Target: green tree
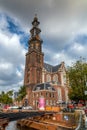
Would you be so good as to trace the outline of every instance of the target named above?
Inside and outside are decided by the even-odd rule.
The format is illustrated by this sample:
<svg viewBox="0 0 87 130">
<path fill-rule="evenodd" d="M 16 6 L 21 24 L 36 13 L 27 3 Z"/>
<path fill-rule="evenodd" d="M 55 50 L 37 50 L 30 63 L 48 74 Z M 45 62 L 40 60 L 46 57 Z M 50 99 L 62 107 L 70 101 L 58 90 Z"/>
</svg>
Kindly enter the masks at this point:
<svg viewBox="0 0 87 130">
<path fill-rule="evenodd" d="M 13 96 L 13 90 L 11 90 L 6 93 L 10 96 Z"/>
<path fill-rule="evenodd" d="M 15 99 L 18 101 L 20 101 L 25 97 L 26 93 L 26 87 L 25 86 L 21 86 L 18 93 L 18 97 Z"/>
<path fill-rule="evenodd" d="M 81 57 L 80 60 L 73 64 L 71 68 L 70 66 L 68 69 L 69 83 L 70 83 L 69 98 L 72 100 L 87 100 L 87 95 L 85 95 L 85 91 L 87 91 L 87 63 L 85 62 L 84 61 Z"/>
<path fill-rule="evenodd" d="M 2 93 L 0 95 L 0 102 L 4 104 L 11 104 L 13 102 L 12 97 L 9 96 L 8 91 L 6 94 L 3 90 Z"/>
</svg>

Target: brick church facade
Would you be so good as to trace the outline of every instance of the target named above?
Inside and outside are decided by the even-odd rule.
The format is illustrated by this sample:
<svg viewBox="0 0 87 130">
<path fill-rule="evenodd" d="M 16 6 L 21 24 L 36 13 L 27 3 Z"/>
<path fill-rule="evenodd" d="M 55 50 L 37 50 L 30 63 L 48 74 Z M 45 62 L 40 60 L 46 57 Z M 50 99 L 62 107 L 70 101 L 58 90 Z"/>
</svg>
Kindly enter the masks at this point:
<svg viewBox="0 0 87 130">
<path fill-rule="evenodd" d="M 57 105 L 58 102 L 63 101 L 67 102 L 68 100 L 68 85 L 66 77 L 66 70 L 64 62 L 60 63 L 59 65 L 53 66 L 49 64 L 45 63 L 44 62 L 44 53 L 42 51 L 42 44 L 43 42 L 41 38 L 40 37 L 41 28 L 40 30 L 39 26 L 40 22 L 38 20 L 37 16 L 35 16 L 33 21 L 32 24 L 32 29 L 30 30 L 30 34 L 31 34 L 30 38 L 28 42 L 28 52 L 26 54 L 25 72 L 24 79 L 24 86 L 26 86 L 27 95 L 26 96 L 27 101 L 28 99 L 28 104 L 36 108 L 38 107 L 38 102 L 40 97 L 43 96 L 45 99 L 45 105 L 48 106 L 53 105 Z"/>
</svg>

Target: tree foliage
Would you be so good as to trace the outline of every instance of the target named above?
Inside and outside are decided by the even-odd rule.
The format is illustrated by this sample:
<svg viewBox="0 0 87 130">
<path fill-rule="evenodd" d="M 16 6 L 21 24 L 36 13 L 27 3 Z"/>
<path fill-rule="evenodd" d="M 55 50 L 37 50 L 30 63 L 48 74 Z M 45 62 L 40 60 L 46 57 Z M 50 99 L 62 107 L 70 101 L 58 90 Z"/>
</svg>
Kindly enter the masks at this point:
<svg viewBox="0 0 87 130">
<path fill-rule="evenodd" d="M 13 91 L 11 90 L 6 93 L 10 96 L 13 96 Z"/>
<path fill-rule="evenodd" d="M 26 87 L 25 86 L 21 86 L 18 93 L 18 97 L 15 99 L 18 101 L 20 101 L 25 97 L 26 93 Z"/>
<path fill-rule="evenodd" d="M 13 92 L 9 91 L 5 93 L 3 90 L 0 95 L 0 103 L 7 104 L 11 104 L 13 102 L 12 97 L 12 93 Z"/>
<path fill-rule="evenodd" d="M 70 66 L 68 69 L 68 73 L 70 86 L 69 94 L 69 98 L 73 100 L 87 100 L 87 94 L 86 96 L 85 91 L 87 91 L 87 64 L 82 58 L 78 61 L 75 61 L 77 62 L 73 64 L 71 68 Z"/>
</svg>

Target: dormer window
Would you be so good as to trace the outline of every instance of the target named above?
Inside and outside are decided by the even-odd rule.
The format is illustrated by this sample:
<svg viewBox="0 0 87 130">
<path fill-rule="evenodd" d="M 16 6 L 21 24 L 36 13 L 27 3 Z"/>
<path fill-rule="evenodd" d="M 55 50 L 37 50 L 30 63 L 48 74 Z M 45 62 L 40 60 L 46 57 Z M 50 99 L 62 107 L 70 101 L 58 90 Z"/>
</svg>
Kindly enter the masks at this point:
<svg viewBox="0 0 87 130">
<path fill-rule="evenodd" d="M 37 87 L 37 90 L 40 90 L 40 87 Z"/>
</svg>

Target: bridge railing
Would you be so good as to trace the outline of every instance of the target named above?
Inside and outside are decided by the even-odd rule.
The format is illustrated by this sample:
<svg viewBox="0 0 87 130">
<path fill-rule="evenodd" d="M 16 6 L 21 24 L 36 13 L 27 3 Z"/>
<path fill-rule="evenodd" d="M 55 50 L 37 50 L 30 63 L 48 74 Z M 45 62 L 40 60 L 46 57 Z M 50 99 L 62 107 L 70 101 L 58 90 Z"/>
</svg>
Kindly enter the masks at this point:
<svg viewBox="0 0 87 130">
<path fill-rule="evenodd" d="M 82 126 L 82 113 L 80 111 L 80 114 L 77 127 L 75 130 L 80 130 Z"/>
</svg>

